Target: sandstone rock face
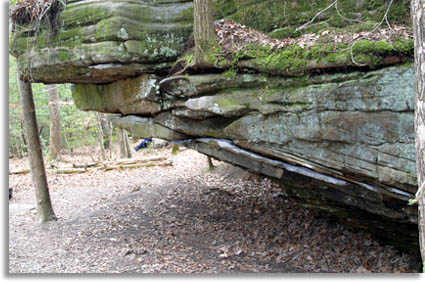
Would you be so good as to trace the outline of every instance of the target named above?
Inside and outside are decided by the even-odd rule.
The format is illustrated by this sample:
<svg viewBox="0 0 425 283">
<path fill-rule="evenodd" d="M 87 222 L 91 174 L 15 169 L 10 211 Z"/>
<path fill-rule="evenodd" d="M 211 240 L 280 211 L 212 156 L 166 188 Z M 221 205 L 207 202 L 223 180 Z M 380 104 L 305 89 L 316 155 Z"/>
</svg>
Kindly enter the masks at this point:
<svg viewBox="0 0 425 283">
<path fill-rule="evenodd" d="M 260 46 L 252 46 L 234 60 L 210 54 L 212 70 L 166 78 L 169 71 L 179 58 L 189 61 L 190 52 L 183 55 L 185 43 L 192 31 L 192 1 L 184 0 L 106 0 L 69 0 L 58 21 L 59 32 L 53 37 L 46 28 L 36 35 L 23 29 L 13 34 L 10 41 L 10 52 L 18 59 L 24 80 L 47 83 L 75 83 L 72 89 L 74 102 L 80 110 L 119 114 L 111 119 L 115 125 L 129 130 L 137 138 L 159 138 L 186 146 L 218 159 L 232 163 L 281 182 L 283 191 L 293 198 L 302 199 L 305 205 L 330 211 L 405 248 L 417 248 L 417 207 L 406 205 L 417 190 L 414 137 L 414 69 L 408 62 L 413 49 L 412 41 L 401 39 L 392 43 L 381 41 L 372 43 L 365 41 L 356 45 L 357 54 L 350 54 L 350 47 L 329 53 L 328 46 L 298 47 L 272 51 Z M 272 29 L 285 22 L 291 28 L 306 22 L 316 14 L 309 1 L 215 0 L 217 14 L 221 17 L 226 15 L 276 36 L 287 37 L 288 28 Z M 370 0 L 362 1 L 346 0 L 339 7 L 345 16 L 353 9 L 357 15 L 370 7 L 385 12 L 385 7 Z M 408 9 L 403 1 L 398 1 L 389 14 L 390 19 L 404 19 Z M 330 23 L 340 27 L 344 25 L 337 13 L 333 16 L 323 14 L 323 22 L 317 24 L 328 30 Z M 381 13 L 373 9 L 364 19 L 377 20 L 370 17 Z M 364 66 L 360 68 L 352 60 L 353 55 Z M 325 8 L 328 4 L 320 0 L 317 7 Z"/>
<path fill-rule="evenodd" d="M 409 66 L 397 66 L 366 73 L 358 72 L 343 74 L 309 76 L 294 78 L 272 77 L 256 74 L 242 74 L 230 79 L 218 74 L 186 76 L 161 85 L 153 76 L 144 75 L 99 87 L 95 85 L 78 85 L 74 87 L 74 99 L 79 109 L 105 112 L 151 116 L 156 115 L 153 122 L 188 136 L 226 138 L 243 148 L 279 159 L 284 159 L 344 179 L 353 179 L 399 188 L 411 193 L 416 192 L 415 161 L 413 122 L 413 85 L 414 69 Z"/>
<path fill-rule="evenodd" d="M 30 79 L 36 82 L 53 83 L 71 82 L 76 83 L 106 83 L 147 72 L 165 72 L 182 52 L 184 43 L 192 31 L 192 3 L 184 0 L 164 1 L 131 1 L 69 0 L 65 10 L 60 14 L 58 22 L 59 33 L 52 39 L 48 29 L 36 35 L 22 31 L 15 34 L 10 41 L 11 53 L 16 57 L 23 68 L 25 79 Z"/>
<path fill-rule="evenodd" d="M 83 110 L 90 110 L 107 113 L 134 114 L 153 114 L 158 113 L 161 109 L 158 82 L 155 76 L 144 74 L 135 78 L 131 78 L 117 81 L 106 85 L 101 85 L 85 84 L 73 85 L 73 98 L 77 107 Z"/>
</svg>

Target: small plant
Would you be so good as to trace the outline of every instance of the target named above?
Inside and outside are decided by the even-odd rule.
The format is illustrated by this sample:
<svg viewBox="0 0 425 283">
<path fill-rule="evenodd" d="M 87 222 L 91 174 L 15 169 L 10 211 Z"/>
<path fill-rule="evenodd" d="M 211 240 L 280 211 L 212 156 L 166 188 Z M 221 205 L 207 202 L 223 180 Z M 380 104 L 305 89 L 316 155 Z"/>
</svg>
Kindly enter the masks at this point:
<svg viewBox="0 0 425 283">
<path fill-rule="evenodd" d="M 178 145 L 173 145 L 172 150 L 172 155 L 177 155 L 180 151 L 180 149 Z"/>
<path fill-rule="evenodd" d="M 237 73 L 236 69 L 234 68 L 230 68 L 232 69 L 229 69 L 222 74 L 225 78 L 227 78 L 231 79 L 236 77 Z"/>
</svg>

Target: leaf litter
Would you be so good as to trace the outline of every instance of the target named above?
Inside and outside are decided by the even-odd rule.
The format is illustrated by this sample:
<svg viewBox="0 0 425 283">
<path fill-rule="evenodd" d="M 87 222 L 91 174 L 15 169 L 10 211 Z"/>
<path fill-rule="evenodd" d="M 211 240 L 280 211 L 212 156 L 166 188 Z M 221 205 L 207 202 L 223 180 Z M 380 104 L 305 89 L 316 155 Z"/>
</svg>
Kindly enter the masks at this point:
<svg viewBox="0 0 425 283">
<path fill-rule="evenodd" d="M 216 169 L 208 172 L 207 157 L 192 150 L 184 150 L 176 155 L 171 155 L 171 147 L 153 151 L 145 150 L 136 154 L 140 156 L 168 155 L 174 166 L 164 167 L 148 167 L 105 171 L 101 170 L 72 175 L 50 174 L 48 179 L 54 209 L 58 217 L 57 221 L 41 224 L 36 221 L 34 205 L 35 198 L 30 175 L 9 175 L 9 184 L 15 188 L 15 195 L 9 202 L 9 273 L 217 273 L 242 272 L 347 272 L 354 273 L 377 272 L 418 272 L 420 263 L 414 255 L 403 253 L 390 246 L 383 245 L 368 233 L 354 229 L 348 225 L 315 210 L 307 209 L 284 195 L 274 181 L 254 175 L 237 167 L 215 161 Z M 14 169 L 27 166 L 27 160 L 9 159 L 9 166 Z M 88 155 L 82 154 L 64 158 L 84 162 Z"/>
<path fill-rule="evenodd" d="M 306 33 L 296 37 L 288 37 L 280 39 L 272 38 L 266 34 L 256 30 L 248 28 L 244 25 L 238 23 L 231 20 L 226 20 L 222 19 L 215 23 L 217 39 L 217 43 L 223 48 L 225 53 L 228 54 L 242 50 L 248 45 L 255 44 L 270 48 L 272 50 L 281 49 L 291 45 L 297 45 L 303 48 L 308 48 L 313 46 L 321 41 L 325 41 L 329 44 L 345 44 L 350 45 L 359 40 L 364 39 L 372 41 L 379 41 L 384 40 L 388 42 L 392 42 L 399 38 L 408 39 L 412 39 L 413 35 L 412 31 L 409 27 L 397 25 L 391 27 L 380 28 L 372 31 L 350 32 L 342 32 L 327 30 L 322 31 L 320 34 L 310 33 Z"/>
</svg>

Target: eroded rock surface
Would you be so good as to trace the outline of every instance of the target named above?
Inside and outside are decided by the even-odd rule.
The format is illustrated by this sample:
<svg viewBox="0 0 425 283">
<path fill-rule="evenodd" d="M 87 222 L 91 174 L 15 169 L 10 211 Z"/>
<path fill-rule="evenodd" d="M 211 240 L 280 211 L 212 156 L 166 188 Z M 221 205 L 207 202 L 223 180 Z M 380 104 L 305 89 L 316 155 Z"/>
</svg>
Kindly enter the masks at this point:
<svg viewBox="0 0 425 283">
<path fill-rule="evenodd" d="M 416 207 L 406 205 L 416 190 L 416 176 L 413 119 L 413 91 L 414 69 L 409 65 L 391 67 L 369 72 L 353 72 L 345 74 L 313 75 L 294 78 L 270 77 L 260 74 L 242 74 L 230 79 L 218 74 L 187 76 L 166 81 L 159 86 L 161 100 L 156 102 L 161 111 L 157 113 L 144 113 L 135 111 L 124 117 L 114 119 L 116 124 L 127 129 L 140 138 L 157 137 L 177 142 L 211 156 L 243 167 L 255 172 L 280 180 L 286 193 L 293 197 L 303 199 L 309 205 L 332 211 L 349 220 L 366 225 L 371 218 L 375 225 L 372 230 L 386 238 L 405 239 L 398 242 L 411 243 L 415 246 L 417 215 Z M 160 133 L 156 127 L 168 130 Z M 89 92 L 85 92 L 87 98 L 93 95 Z M 404 227 L 402 234 L 397 227 Z M 82 108 L 90 109 L 90 103 Z"/>
<path fill-rule="evenodd" d="M 59 16 L 59 32 L 54 39 L 50 39 L 51 33 L 48 29 L 36 35 L 23 31 L 18 32 L 12 36 L 10 43 L 11 52 L 16 57 L 24 72 L 24 79 L 48 83 L 61 83 L 65 82 L 82 83 L 106 83 L 148 72 L 165 72 L 183 51 L 184 42 L 192 31 L 192 3 L 184 0 L 170 1 L 127 1 L 69 0 L 64 11 Z"/>
<path fill-rule="evenodd" d="M 59 33 L 52 39 L 49 30 L 43 29 L 36 35 L 28 30 L 19 30 L 11 36 L 10 50 L 21 66 L 23 79 L 34 82 L 55 83 L 73 82 L 73 99 L 80 110 L 119 114 L 112 119 L 117 126 L 130 130 L 134 136 L 141 138 L 160 138 L 193 148 L 203 153 L 280 181 L 284 192 L 294 198 L 302 199 L 305 204 L 333 212 L 363 228 L 367 228 L 403 247 L 417 248 L 417 207 L 406 205 L 417 189 L 413 122 L 414 84 L 414 69 L 409 62 L 413 49 L 411 38 L 404 36 L 407 29 L 398 29 L 401 38 L 362 39 L 352 46 L 337 43 L 338 35 L 326 43 L 329 28 L 344 34 L 350 31 L 338 29 L 346 26 L 338 15 L 324 14 L 316 30 L 306 29 L 305 33 L 316 32 L 314 46 L 291 45 L 278 50 L 252 43 L 232 54 L 224 45 L 207 55 L 209 68 L 204 70 L 193 69 L 187 74 L 167 77 L 171 67 L 190 62 L 194 55 L 184 47 L 192 31 L 192 0 L 128 1 L 70 0 L 59 18 Z M 295 35 L 295 28 L 313 17 L 316 13 L 308 1 L 247 1 L 237 0 L 227 1 L 216 0 L 216 15 L 228 16 L 279 38 Z M 368 21 L 352 28 L 372 30 L 381 19 L 380 13 L 387 11 L 385 1 L 359 1 L 346 0 L 338 7 L 345 15 Z M 404 23 L 409 8 L 400 0 L 388 13 L 390 22 Z M 319 1 L 317 9 L 327 8 L 327 1 Z M 279 27 L 283 21 L 288 27 Z"/>
</svg>

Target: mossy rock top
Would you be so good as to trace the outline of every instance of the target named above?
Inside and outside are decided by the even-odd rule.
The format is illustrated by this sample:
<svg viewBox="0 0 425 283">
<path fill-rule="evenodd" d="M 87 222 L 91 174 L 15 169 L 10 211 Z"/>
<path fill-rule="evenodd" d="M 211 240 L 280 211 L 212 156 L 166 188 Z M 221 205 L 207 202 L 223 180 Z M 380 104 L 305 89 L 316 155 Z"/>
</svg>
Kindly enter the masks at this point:
<svg viewBox="0 0 425 283">
<path fill-rule="evenodd" d="M 184 45 L 193 30 L 193 1 L 177 0 L 124 1 L 114 0 L 69 0 L 65 9 L 59 16 L 57 34 L 53 35 L 46 23 L 42 22 L 37 33 L 29 27 L 18 28 L 11 35 L 9 43 L 11 54 L 16 57 L 23 71 L 22 78 L 33 82 L 56 83 L 107 83 L 148 72 L 165 75 L 184 51 Z M 291 36 L 295 37 L 305 33 L 320 33 L 324 30 L 357 31 L 372 29 L 381 19 L 388 7 L 386 1 L 367 0 L 359 1 L 346 0 L 320 14 L 308 27 L 300 32 L 294 31 L 314 17 L 334 1 L 326 0 L 308 1 L 270 0 L 215 0 L 215 19 L 229 18 L 277 38 Z M 246 68 L 268 73 L 286 75 L 302 74 L 312 69 L 326 67 L 356 66 L 356 63 L 375 66 L 404 62 L 412 53 L 413 47 L 411 43 L 388 42 L 380 45 L 373 43 L 371 47 L 364 44 L 356 44 L 354 57 L 346 52 L 328 52 L 326 43 L 301 52 L 296 48 L 289 47 L 284 50 L 269 52 L 258 46 L 251 47 L 243 54 L 238 54 L 239 58 L 247 57 L 238 64 L 238 68 Z M 401 24 L 408 25 L 410 20 L 408 1 L 394 1 L 388 12 L 388 21 L 392 24 Z M 211 59 L 220 68 L 231 68 L 233 64 L 212 54 Z M 366 52 L 366 48 L 371 48 L 372 52 Z M 395 56 L 399 59 L 386 59 Z"/>
</svg>

